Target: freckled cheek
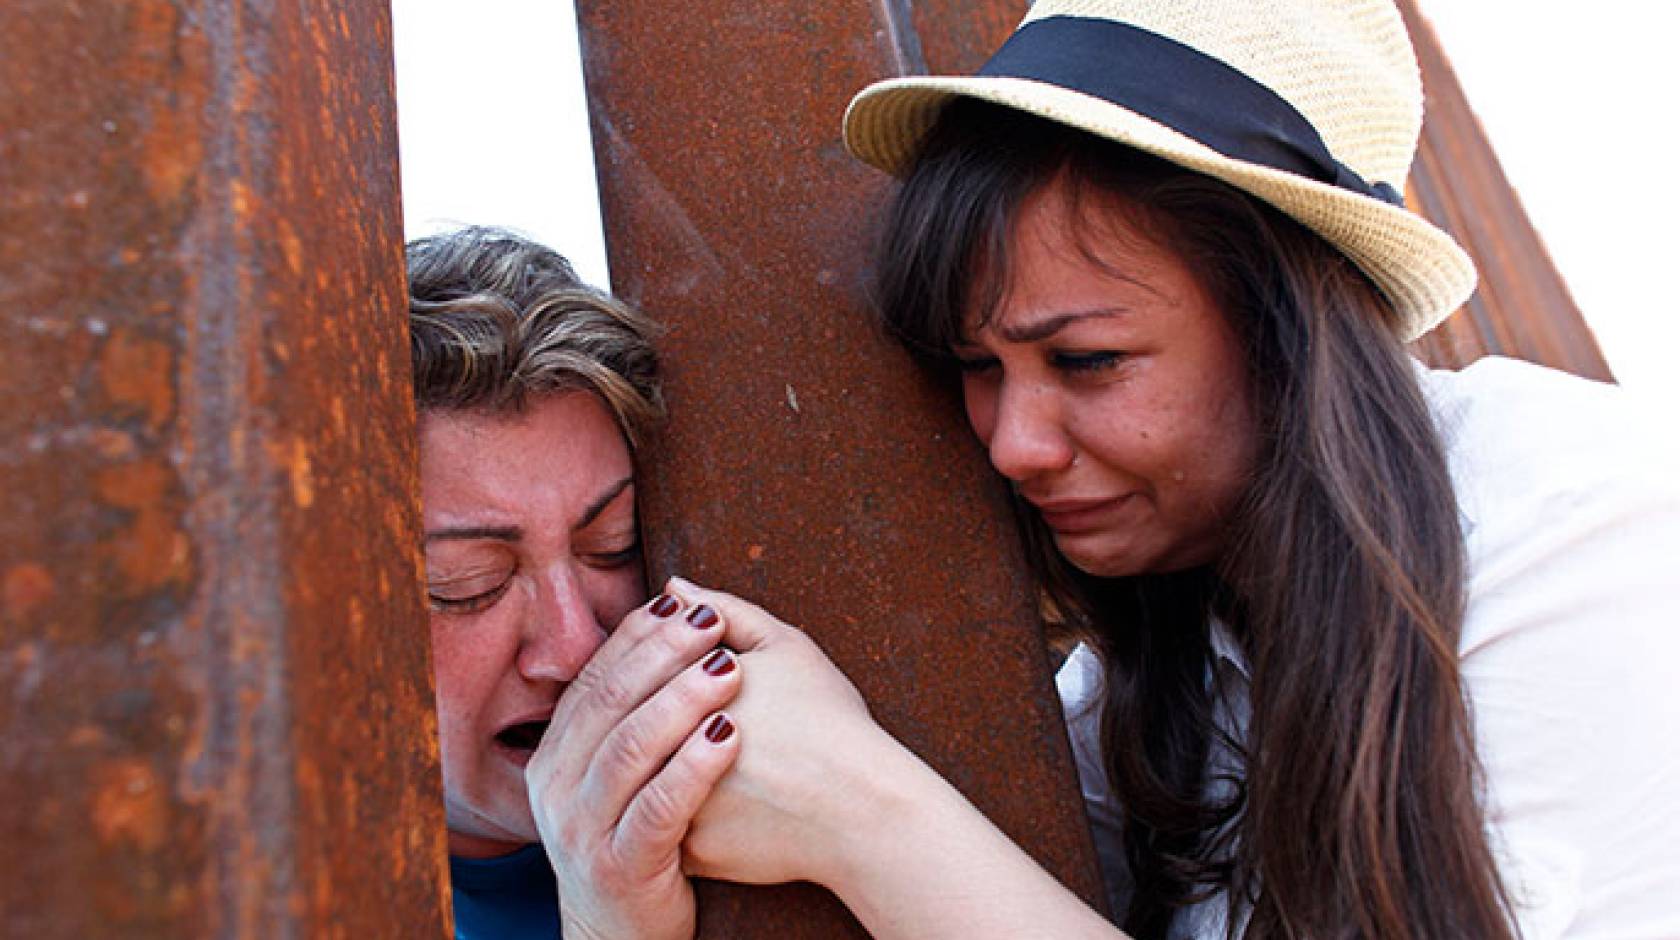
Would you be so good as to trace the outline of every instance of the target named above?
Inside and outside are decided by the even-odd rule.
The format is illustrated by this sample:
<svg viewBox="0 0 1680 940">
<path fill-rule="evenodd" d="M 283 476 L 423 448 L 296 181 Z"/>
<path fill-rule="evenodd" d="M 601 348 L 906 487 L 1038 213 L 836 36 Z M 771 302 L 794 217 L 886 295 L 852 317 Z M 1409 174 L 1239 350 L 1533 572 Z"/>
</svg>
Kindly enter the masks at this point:
<svg viewBox="0 0 1680 940">
<path fill-rule="evenodd" d="M 1161 410 L 1152 401 L 1136 405 L 1128 403 L 1118 407 L 1111 403 L 1102 408 L 1089 408 L 1078 412 L 1078 422 L 1069 425 L 1069 431 L 1079 449 L 1120 475 L 1135 481 L 1146 481 L 1157 486 L 1168 482 L 1173 470 L 1192 465 L 1196 455 L 1185 450 L 1175 451 L 1173 444 L 1177 418 L 1173 412 Z"/>
</svg>

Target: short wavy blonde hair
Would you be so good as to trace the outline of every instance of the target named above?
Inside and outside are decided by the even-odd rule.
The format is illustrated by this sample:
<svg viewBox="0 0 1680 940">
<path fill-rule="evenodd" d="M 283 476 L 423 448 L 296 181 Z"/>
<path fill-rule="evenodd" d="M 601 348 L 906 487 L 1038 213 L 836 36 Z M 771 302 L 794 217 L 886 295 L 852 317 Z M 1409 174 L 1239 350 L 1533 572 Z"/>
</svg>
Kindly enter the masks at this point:
<svg viewBox="0 0 1680 940">
<path fill-rule="evenodd" d="M 409 326 L 417 408 L 520 412 L 534 396 L 578 390 L 594 392 L 610 408 L 633 450 L 646 442 L 665 413 L 658 383 L 654 322 L 613 297 L 581 282 L 564 256 L 507 230 L 475 226 L 408 242 Z"/>
</svg>

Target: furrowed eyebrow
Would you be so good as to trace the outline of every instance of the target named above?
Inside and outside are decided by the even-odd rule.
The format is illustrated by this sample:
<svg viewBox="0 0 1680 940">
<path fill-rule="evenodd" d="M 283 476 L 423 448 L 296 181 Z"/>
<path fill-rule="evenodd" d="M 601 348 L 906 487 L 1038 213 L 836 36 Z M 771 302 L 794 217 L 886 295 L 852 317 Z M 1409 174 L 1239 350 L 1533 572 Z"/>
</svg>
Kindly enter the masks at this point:
<svg viewBox="0 0 1680 940">
<path fill-rule="evenodd" d="M 425 533 L 424 542 L 455 540 L 492 540 L 512 542 L 519 542 L 523 536 L 522 528 L 515 526 L 492 526 L 488 527 L 454 527 L 435 530 Z"/>
<path fill-rule="evenodd" d="M 574 530 L 585 528 L 595 520 L 620 494 L 633 485 L 633 477 L 627 476 L 609 487 L 593 502 L 588 507 L 574 526 Z"/>
<path fill-rule="evenodd" d="M 1092 310 L 1077 311 L 1055 315 L 1020 326 L 1001 324 L 994 325 L 995 331 L 1005 340 L 1018 343 L 1035 342 L 1050 337 L 1073 323 L 1093 319 L 1106 319 L 1124 316 L 1128 312 L 1121 308 L 1101 308 Z"/>
<path fill-rule="evenodd" d="M 426 532 L 423 539 L 424 545 L 437 541 L 491 540 L 517 543 L 523 539 L 523 528 L 516 526 L 462 526 L 438 529 Z M 634 483 L 633 478 L 628 476 L 611 485 L 588 506 L 574 526 L 574 530 L 587 527 L 620 495 Z"/>
</svg>

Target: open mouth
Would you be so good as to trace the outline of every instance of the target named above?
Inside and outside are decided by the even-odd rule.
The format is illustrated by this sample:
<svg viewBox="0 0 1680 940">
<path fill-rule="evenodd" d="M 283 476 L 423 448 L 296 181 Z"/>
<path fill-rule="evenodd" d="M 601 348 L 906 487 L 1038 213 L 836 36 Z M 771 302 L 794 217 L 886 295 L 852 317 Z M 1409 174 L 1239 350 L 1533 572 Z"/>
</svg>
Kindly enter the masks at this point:
<svg viewBox="0 0 1680 940">
<path fill-rule="evenodd" d="M 535 751 L 549 725 L 548 720 L 536 720 L 513 724 L 501 730 L 495 736 L 497 741 L 508 748 L 521 751 Z"/>
</svg>

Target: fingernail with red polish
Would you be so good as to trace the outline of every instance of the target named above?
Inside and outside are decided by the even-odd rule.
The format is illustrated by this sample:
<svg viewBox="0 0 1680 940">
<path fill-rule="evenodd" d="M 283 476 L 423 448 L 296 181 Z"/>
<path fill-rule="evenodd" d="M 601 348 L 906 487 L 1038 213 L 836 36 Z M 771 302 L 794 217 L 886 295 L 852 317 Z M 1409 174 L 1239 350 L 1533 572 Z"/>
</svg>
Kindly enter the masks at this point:
<svg viewBox="0 0 1680 940">
<path fill-rule="evenodd" d="M 711 675 L 720 677 L 728 674 L 734 670 L 736 666 L 735 660 L 728 650 L 720 648 L 716 650 L 700 663 L 703 670 Z"/>
<path fill-rule="evenodd" d="M 725 741 L 733 734 L 735 729 L 733 724 L 726 715 L 719 713 L 707 724 L 703 732 L 706 739 L 715 744 L 719 744 Z"/>
<path fill-rule="evenodd" d="M 676 612 L 680 605 L 676 598 L 668 594 L 662 594 L 649 605 L 649 611 L 656 617 L 666 617 Z"/>
<path fill-rule="evenodd" d="M 704 630 L 714 625 L 719 619 L 717 612 L 709 606 L 703 604 L 692 610 L 687 617 L 688 622 L 697 629 Z"/>
</svg>

